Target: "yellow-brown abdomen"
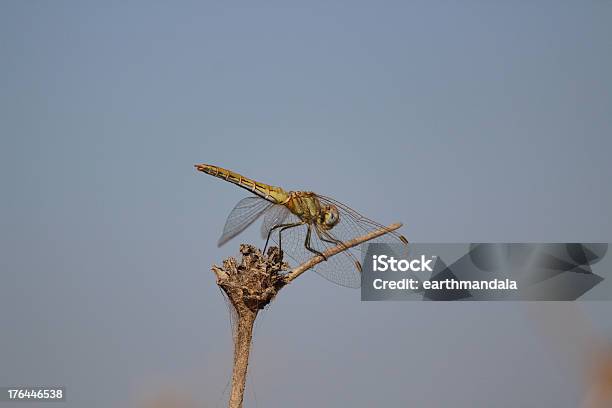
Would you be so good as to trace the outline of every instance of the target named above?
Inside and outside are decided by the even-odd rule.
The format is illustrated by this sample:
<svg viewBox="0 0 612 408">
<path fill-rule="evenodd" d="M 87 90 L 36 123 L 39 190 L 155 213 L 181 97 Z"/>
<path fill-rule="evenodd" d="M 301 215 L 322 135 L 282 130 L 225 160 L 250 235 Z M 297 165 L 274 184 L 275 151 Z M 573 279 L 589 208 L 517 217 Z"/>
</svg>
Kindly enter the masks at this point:
<svg viewBox="0 0 612 408">
<path fill-rule="evenodd" d="M 216 177 L 244 188 L 261 197 L 276 204 L 281 203 L 287 200 L 289 196 L 282 188 L 255 181 L 240 174 L 217 166 L 205 164 L 198 164 L 194 166 L 196 169 L 212 176 Z"/>
</svg>

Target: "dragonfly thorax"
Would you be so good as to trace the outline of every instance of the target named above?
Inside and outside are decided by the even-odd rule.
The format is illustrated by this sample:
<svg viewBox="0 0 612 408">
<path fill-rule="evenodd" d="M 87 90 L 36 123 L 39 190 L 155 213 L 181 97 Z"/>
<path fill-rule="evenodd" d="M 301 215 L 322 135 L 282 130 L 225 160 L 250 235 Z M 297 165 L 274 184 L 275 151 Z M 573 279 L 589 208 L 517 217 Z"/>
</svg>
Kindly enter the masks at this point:
<svg viewBox="0 0 612 408">
<path fill-rule="evenodd" d="M 330 230 L 340 221 L 339 210 L 333 205 L 322 205 L 316 194 L 312 192 L 297 191 L 289 192 L 289 198 L 285 204 L 291 212 L 297 216 L 302 221 L 308 224 L 315 224 L 323 230 Z"/>
</svg>

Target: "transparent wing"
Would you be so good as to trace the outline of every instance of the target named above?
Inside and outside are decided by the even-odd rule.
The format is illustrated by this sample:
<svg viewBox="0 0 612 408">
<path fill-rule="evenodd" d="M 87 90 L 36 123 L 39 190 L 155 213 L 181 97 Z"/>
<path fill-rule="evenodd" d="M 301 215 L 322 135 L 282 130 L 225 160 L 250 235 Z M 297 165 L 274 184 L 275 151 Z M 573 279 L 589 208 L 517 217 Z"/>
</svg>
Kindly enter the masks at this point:
<svg viewBox="0 0 612 408">
<path fill-rule="evenodd" d="M 317 195 L 322 205 L 333 205 L 338 209 L 340 217 L 340 221 L 331 231 L 332 235 L 342 241 L 346 241 L 371 232 L 377 230 L 386 228 L 387 227 L 368 218 L 346 205 L 336 200 L 329 197 Z M 402 235 L 394 231 L 389 231 L 388 233 L 368 242 L 390 242 L 408 245 L 408 240 Z"/>
<path fill-rule="evenodd" d="M 322 252 L 337 245 L 379 229 L 384 229 L 385 226 L 366 217 L 342 203 L 325 196 L 317 196 L 322 205 L 333 205 L 338 209 L 340 221 L 330 231 L 319 230 L 315 224 L 310 225 L 310 248 L 314 251 Z M 359 263 L 360 255 L 359 248 L 353 247 L 342 252 L 315 266 L 315 272 L 334 283 L 344 286 L 355 288 L 361 287 L 361 267 Z M 298 264 L 305 262 L 316 254 L 309 250 L 306 246 L 306 241 L 308 230 L 308 225 L 300 225 L 300 226 L 284 230 L 282 234 L 282 248 L 284 252 Z M 389 233 L 368 242 L 396 242 L 407 246 L 408 242 L 405 237 L 393 231 L 389 231 Z M 282 222 L 286 224 L 300 222 L 299 218 L 289 212 Z M 278 235 L 275 231 L 272 238 L 278 244 Z"/>
<path fill-rule="evenodd" d="M 339 285 L 354 288 L 359 288 L 361 284 L 361 277 L 360 266 L 358 263 L 358 250 L 352 248 L 335 255 L 320 263 L 313 268 L 318 274 L 330 281 Z M 296 227 L 285 229 L 282 233 L 281 241 L 283 253 L 294 261 L 292 266 L 294 267 L 304 262 L 317 255 L 306 248 L 306 239 L 309 226 L 305 224 Z M 322 234 L 315 225 L 310 225 L 311 232 L 310 237 L 310 246 L 314 251 L 323 252 L 328 249 L 337 245 L 331 238 Z M 300 222 L 300 219 L 290 212 L 284 220 L 285 224 Z M 278 245 L 279 233 L 275 231 L 271 239 Z"/>
<path fill-rule="evenodd" d="M 267 210 L 274 204 L 259 197 L 247 197 L 238 202 L 229 215 L 225 224 L 222 235 L 217 243 L 219 247 L 223 245 L 237 235 L 243 231 L 263 214 Z"/>
<path fill-rule="evenodd" d="M 274 226 L 284 224 L 286 219 L 291 213 L 285 205 L 276 204 L 265 213 L 264 220 L 261 227 L 261 235 L 263 239 L 267 239 L 269 232 Z"/>
</svg>

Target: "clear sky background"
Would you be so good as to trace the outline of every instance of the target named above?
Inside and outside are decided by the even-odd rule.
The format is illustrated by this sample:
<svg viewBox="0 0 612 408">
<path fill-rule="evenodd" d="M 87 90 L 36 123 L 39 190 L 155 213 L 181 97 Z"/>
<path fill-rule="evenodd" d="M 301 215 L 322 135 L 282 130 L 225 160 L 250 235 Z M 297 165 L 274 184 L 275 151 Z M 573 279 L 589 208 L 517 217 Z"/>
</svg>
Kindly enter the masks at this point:
<svg viewBox="0 0 612 408">
<path fill-rule="evenodd" d="M 209 267 L 237 251 L 238 242 L 262 243 L 255 228 L 219 250 L 216 246 L 226 215 L 245 192 L 193 170 L 194 162 L 217 164 L 286 189 L 307 189 L 335 197 L 382 223 L 402 221 L 407 238 L 420 242 L 543 241 L 547 242 L 612 241 L 611 139 L 612 131 L 612 3 L 606 1 L 464 2 L 146 2 L 8 1 L 0 1 L 0 385 L 61 384 L 68 386 L 69 407 L 133 407 L 146 396 L 168 389 L 182 390 L 206 407 L 224 406 L 231 365 L 229 314 Z M 338 287 L 311 273 L 284 290 L 257 325 L 247 395 L 248 406 L 271 407 L 353 406 L 486 407 L 545 406 L 576 408 L 583 393 L 578 348 L 558 346 L 539 326 L 549 313 L 568 317 L 582 307 L 598 329 L 612 337 L 611 303 L 580 305 L 549 304 L 538 319 L 531 311 L 544 305 L 497 303 L 360 303 L 358 291 Z M 566 334 L 579 327 L 568 321 Z"/>
</svg>

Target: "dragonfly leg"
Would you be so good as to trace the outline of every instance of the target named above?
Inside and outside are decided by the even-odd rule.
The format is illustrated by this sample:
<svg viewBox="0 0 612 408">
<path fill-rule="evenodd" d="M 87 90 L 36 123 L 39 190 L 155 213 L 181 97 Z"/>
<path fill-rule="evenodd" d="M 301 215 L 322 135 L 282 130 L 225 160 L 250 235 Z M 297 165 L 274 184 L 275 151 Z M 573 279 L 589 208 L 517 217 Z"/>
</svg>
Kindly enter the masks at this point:
<svg viewBox="0 0 612 408">
<path fill-rule="evenodd" d="M 281 248 L 281 232 L 285 229 L 293 227 L 300 225 L 302 225 L 302 223 L 292 223 L 288 224 L 279 224 L 274 226 L 269 230 L 263 252 L 265 254 L 269 240 L 274 230 L 279 229 L 280 229 L 279 234 L 279 250 L 283 250 Z"/>
<path fill-rule="evenodd" d="M 319 230 L 320 229 L 316 229 L 317 234 L 322 241 L 335 244 L 338 245 L 344 245 L 344 243 L 343 242 L 339 240 L 334 238 L 327 233 Z"/>
<path fill-rule="evenodd" d="M 305 242 L 304 244 L 306 249 L 311 252 L 322 257 L 323 257 L 324 260 L 327 260 L 327 258 L 324 254 L 317 250 L 312 248 L 310 245 L 311 235 L 311 231 L 312 229 L 310 224 L 309 223 L 308 228 Z"/>
<path fill-rule="evenodd" d="M 345 244 L 341 241 L 333 237 L 329 232 L 316 229 L 316 231 L 320 239 L 325 242 L 332 243 L 343 246 L 346 249 L 348 249 Z M 344 252 L 351 258 L 356 267 L 359 272 L 362 272 L 361 262 L 349 251 Z"/>
<path fill-rule="evenodd" d="M 282 251 L 282 232 L 287 229 L 293 228 L 304 224 L 301 222 L 297 222 L 299 223 L 288 224 L 284 224 L 286 225 L 279 229 L 279 250 Z"/>
</svg>

